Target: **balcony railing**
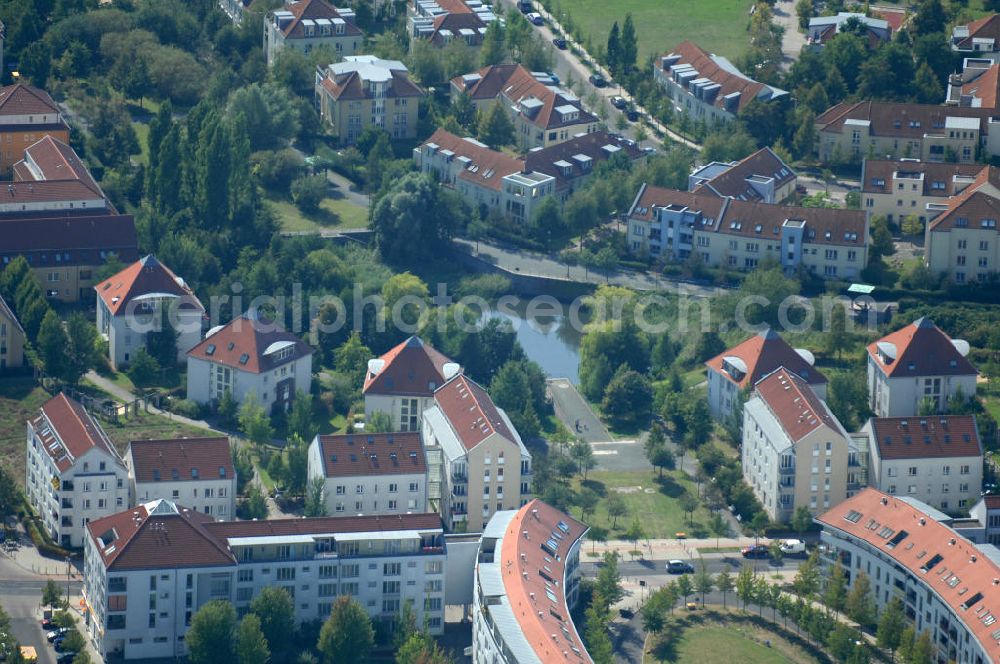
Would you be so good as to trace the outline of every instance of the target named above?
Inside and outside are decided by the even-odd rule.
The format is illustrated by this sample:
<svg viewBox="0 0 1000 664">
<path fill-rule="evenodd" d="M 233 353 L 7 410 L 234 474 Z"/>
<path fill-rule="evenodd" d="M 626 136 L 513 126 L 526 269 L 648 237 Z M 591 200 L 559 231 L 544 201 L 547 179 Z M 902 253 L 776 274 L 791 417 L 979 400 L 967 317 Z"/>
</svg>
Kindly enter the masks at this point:
<svg viewBox="0 0 1000 664">
<path fill-rule="evenodd" d="M 454 483 L 468 483 L 468 478 L 467 474 L 463 473 L 451 473 L 451 481 Z"/>
<path fill-rule="evenodd" d="M 784 475 L 791 475 L 795 473 L 795 467 L 794 466 L 790 467 L 783 467 L 779 468 L 779 474 Z"/>
</svg>

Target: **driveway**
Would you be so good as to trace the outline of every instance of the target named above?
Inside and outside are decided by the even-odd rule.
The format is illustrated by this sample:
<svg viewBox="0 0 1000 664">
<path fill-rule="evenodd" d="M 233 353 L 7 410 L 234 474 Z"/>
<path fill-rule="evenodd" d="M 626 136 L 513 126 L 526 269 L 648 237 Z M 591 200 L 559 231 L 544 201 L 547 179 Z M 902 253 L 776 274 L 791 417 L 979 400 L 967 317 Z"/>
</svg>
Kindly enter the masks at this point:
<svg viewBox="0 0 1000 664">
<path fill-rule="evenodd" d="M 797 60 L 806 42 L 805 35 L 799 30 L 798 17 L 795 11 L 795 0 L 777 0 L 773 7 L 774 23 L 784 28 L 782 43 L 782 68 L 786 70 Z"/>
</svg>

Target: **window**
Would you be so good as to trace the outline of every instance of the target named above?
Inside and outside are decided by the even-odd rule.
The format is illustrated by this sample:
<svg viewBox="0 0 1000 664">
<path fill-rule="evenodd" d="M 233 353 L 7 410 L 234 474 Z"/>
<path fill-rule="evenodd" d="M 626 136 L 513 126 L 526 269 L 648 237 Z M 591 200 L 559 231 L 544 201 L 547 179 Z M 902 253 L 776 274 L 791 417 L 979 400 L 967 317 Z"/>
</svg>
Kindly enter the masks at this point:
<svg viewBox="0 0 1000 664">
<path fill-rule="evenodd" d="M 416 482 L 413 482 L 409 483 L 409 492 L 416 492 L 419 490 L 418 487 L 418 483 Z"/>
<path fill-rule="evenodd" d="M 238 572 L 238 582 L 253 582 L 253 569 L 239 569 Z"/>
<path fill-rule="evenodd" d="M 395 563 L 384 563 L 383 568 L 383 576 L 399 576 L 401 573 L 401 564 L 397 562 Z"/>
<path fill-rule="evenodd" d="M 917 475 L 917 467 L 908 467 L 908 476 L 912 477 Z"/>
<path fill-rule="evenodd" d="M 330 583 L 325 584 L 319 584 L 318 591 L 318 597 L 331 597 L 336 595 L 336 584 Z"/>
<path fill-rule="evenodd" d="M 396 493 L 398 489 L 398 485 L 395 483 L 390 483 L 388 486 L 388 492 L 391 493 Z"/>
<path fill-rule="evenodd" d="M 319 579 L 336 578 L 336 568 L 332 565 L 320 565 L 319 568 Z"/>
<path fill-rule="evenodd" d="M 960 469 L 960 474 L 964 475 L 968 475 L 970 472 L 970 466 L 968 465 L 962 465 Z"/>
<path fill-rule="evenodd" d="M 400 594 L 400 581 L 383 581 L 383 586 L 382 590 L 383 594 Z"/>
<path fill-rule="evenodd" d="M 346 492 L 346 487 L 343 485 L 337 485 L 336 488 L 336 492 L 335 490 L 336 495 L 344 495 Z"/>
</svg>

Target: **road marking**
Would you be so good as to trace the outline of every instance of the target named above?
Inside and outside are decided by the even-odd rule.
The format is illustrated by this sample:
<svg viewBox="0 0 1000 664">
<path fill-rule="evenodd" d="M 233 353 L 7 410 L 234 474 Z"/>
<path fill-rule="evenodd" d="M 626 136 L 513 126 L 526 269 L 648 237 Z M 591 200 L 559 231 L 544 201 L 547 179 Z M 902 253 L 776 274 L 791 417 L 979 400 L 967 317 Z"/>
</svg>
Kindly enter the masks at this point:
<svg viewBox="0 0 1000 664">
<path fill-rule="evenodd" d="M 613 441 L 596 441 L 589 443 L 592 445 L 625 445 L 634 444 L 638 441 L 634 440 L 617 440 Z"/>
<path fill-rule="evenodd" d="M 594 450 L 593 453 L 595 456 L 614 455 L 618 454 L 618 450 Z"/>
</svg>

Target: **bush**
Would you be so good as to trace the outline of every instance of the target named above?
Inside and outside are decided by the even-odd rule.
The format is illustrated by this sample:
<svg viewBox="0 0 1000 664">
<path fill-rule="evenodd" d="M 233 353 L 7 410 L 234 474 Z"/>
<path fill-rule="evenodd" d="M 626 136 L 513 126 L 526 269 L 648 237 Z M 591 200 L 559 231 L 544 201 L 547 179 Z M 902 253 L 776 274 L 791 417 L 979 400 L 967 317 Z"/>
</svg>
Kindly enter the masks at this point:
<svg viewBox="0 0 1000 664">
<path fill-rule="evenodd" d="M 320 175 L 298 177 L 291 183 L 291 198 L 298 208 L 304 212 L 313 212 L 317 211 L 322 200 L 326 197 L 327 187 L 327 181 L 325 177 Z"/>
<path fill-rule="evenodd" d="M 290 149 L 283 149 L 275 151 L 263 151 L 255 153 L 251 156 L 252 167 L 260 182 L 265 188 L 283 191 L 288 190 L 294 179 L 302 174 L 304 167 L 304 161 L 298 153 Z"/>
<path fill-rule="evenodd" d="M 464 277 L 460 280 L 456 292 L 459 297 L 463 297 L 471 295 L 482 297 L 488 300 L 494 300 L 511 290 L 511 280 L 501 274 L 484 274 L 475 276 Z"/>
<path fill-rule="evenodd" d="M 197 419 L 201 417 L 202 413 L 202 407 L 197 403 L 188 399 L 172 399 L 167 402 L 167 410 L 176 414 L 192 419 Z"/>
</svg>

